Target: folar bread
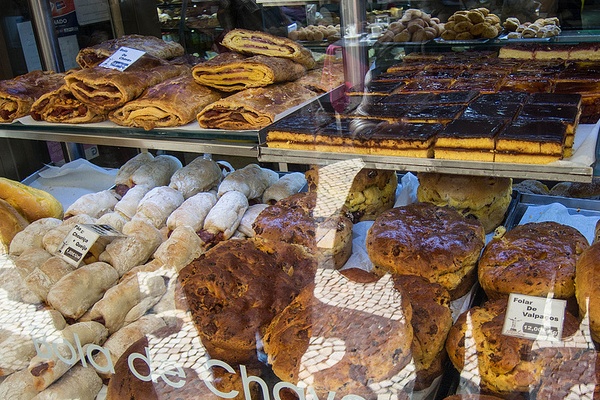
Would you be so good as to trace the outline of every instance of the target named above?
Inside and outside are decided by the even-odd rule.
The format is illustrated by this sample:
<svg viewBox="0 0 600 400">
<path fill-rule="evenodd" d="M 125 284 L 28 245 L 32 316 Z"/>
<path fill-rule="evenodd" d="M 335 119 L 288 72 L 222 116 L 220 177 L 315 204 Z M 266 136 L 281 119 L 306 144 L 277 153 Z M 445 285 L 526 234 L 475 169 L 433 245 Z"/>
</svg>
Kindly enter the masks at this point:
<svg viewBox="0 0 600 400">
<path fill-rule="evenodd" d="M 63 205 L 53 196 L 47 192 L 4 177 L 0 177 L 0 198 L 11 205 L 26 219 L 30 222 L 43 218 L 51 217 L 60 219 L 63 215 Z"/>
</svg>

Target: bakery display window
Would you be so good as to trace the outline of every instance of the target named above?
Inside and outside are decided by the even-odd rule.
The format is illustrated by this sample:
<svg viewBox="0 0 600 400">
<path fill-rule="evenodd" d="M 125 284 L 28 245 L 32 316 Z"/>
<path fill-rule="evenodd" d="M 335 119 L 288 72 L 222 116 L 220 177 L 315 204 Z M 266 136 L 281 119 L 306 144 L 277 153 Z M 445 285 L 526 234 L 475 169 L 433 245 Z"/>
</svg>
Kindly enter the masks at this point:
<svg viewBox="0 0 600 400">
<path fill-rule="evenodd" d="M 31 71 L 0 81 L 0 137 L 60 141 L 140 149 L 111 168 L 80 160 L 45 167 L 21 182 L 0 177 L 0 349 L 0 398 L 161 399 L 421 399 L 425 400 L 594 398 L 598 389 L 598 336 L 595 318 L 600 219 L 600 195 L 597 169 L 599 116 L 596 72 L 600 67 L 593 18 L 583 17 L 594 5 L 559 11 L 542 2 L 516 12 L 508 4 L 456 4 L 371 2 L 277 3 L 267 1 L 228 3 L 247 12 L 244 22 L 223 11 L 224 1 L 161 2 L 156 11 L 162 35 L 124 32 L 80 49 L 71 61 L 79 67 L 69 71 Z M 194 47 L 192 31 L 211 33 L 205 47 Z M 131 16 L 123 6 L 123 22 Z"/>
</svg>

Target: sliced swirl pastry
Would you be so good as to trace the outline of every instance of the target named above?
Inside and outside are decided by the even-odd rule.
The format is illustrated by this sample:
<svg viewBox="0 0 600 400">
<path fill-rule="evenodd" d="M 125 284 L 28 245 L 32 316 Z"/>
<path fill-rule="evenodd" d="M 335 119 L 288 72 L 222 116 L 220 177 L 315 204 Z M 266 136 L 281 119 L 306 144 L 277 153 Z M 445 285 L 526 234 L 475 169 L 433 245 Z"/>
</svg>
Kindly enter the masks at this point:
<svg viewBox="0 0 600 400">
<path fill-rule="evenodd" d="M 30 114 L 34 120 L 56 123 L 85 123 L 100 122 L 106 120 L 107 116 L 105 112 L 100 111 L 88 106 L 76 98 L 67 87 L 65 84 L 59 88 L 43 95 L 33 103 Z"/>
</svg>

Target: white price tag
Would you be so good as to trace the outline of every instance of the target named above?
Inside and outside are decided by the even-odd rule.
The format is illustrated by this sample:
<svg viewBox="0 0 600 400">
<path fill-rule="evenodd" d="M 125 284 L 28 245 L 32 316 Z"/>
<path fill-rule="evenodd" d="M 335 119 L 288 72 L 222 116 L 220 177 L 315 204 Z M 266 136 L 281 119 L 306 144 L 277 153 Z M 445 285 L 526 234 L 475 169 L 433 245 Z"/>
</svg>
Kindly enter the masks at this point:
<svg viewBox="0 0 600 400">
<path fill-rule="evenodd" d="M 539 340 L 550 340 L 557 341 L 561 339 L 562 335 L 564 315 L 566 306 L 566 300 L 517 294 L 511 293 L 509 296 L 508 305 L 503 327 L 502 333 L 506 335 Z"/>
<path fill-rule="evenodd" d="M 76 224 L 73 228 L 67 235 L 57 251 L 58 254 L 62 255 L 64 260 L 77 267 L 100 236 L 113 237 L 124 236 L 119 232 L 108 225 L 80 224 Z"/>
<path fill-rule="evenodd" d="M 101 67 L 119 70 L 122 72 L 130 66 L 141 57 L 146 53 L 143 51 L 126 47 L 121 47 L 117 50 L 109 57 L 101 63 L 99 64 Z"/>
</svg>

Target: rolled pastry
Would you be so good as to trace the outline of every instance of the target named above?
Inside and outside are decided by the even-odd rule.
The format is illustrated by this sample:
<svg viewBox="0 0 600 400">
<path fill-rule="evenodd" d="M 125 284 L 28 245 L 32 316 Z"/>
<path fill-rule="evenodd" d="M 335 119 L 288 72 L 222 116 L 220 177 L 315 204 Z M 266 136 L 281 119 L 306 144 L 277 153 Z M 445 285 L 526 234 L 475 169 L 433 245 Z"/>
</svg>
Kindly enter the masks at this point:
<svg viewBox="0 0 600 400">
<path fill-rule="evenodd" d="M 179 43 L 172 41 L 165 41 L 157 37 L 144 35 L 130 34 L 132 35 L 124 35 L 118 38 L 105 41 L 96 45 L 84 48 L 79 51 L 76 57 L 76 62 L 83 68 L 90 68 L 100 63 L 121 47 L 127 47 L 143 51 L 155 57 L 162 59 L 170 59 L 184 55 L 184 49 Z"/>
<path fill-rule="evenodd" d="M 48 231 L 43 237 L 42 241 L 44 249 L 54 255 L 58 249 L 62 244 L 66 236 L 73 228 L 77 224 L 92 224 L 96 222 L 96 219 L 86 214 L 78 214 L 64 221 L 58 226 Z"/>
<path fill-rule="evenodd" d="M 76 268 L 59 256 L 53 256 L 47 260 L 32 271 L 24 280 L 25 283 L 30 290 L 40 297 L 41 300 L 46 301 L 49 292 L 53 285 L 65 276 L 76 269 Z"/>
<path fill-rule="evenodd" d="M 24 279 L 33 271 L 39 266 L 43 264 L 47 260 L 53 256 L 43 248 L 33 247 L 27 249 L 17 257 L 14 261 L 17 270 L 20 276 Z"/>
<path fill-rule="evenodd" d="M 105 121 L 108 117 L 106 113 L 89 106 L 76 98 L 64 84 L 63 86 L 53 91 L 46 93 L 36 100 L 32 105 L 30 113 L 34 120 L 55 123 L 70 123 L 74 124 L 98 122 Z"/>
<path fill-rule="evenodd" d="M 242 168 L 234 171 L 225 177 L 219 186 L 218 191 L 219 198 L 225 193 L 229 191 L 236 191 L 244 194 L 249 199 L 259 198 L 269 186 L 277 182 L 279 176 L 276 172 L 266 168 L 263 168 L 256 164 L 250 164 Z"/>
<path fill-rule="evenodd" d="M 159 272 L 145 273 L 141 272 L 121 282 L 107 290 L 102 298 L 93 305 L 87 318 L 102 323 L 108 330 L 110 334 L 114 333 L 124 325 L 127 314 L 136 306 L 145 299 L 149 298 L 153 302 L 146 310 L 156 303 L 165 292 L 166 288 L 165 280 Z"/>
<path fill-rule="evenodd" d="M 238 53 L 228 52 L 220 54 L 208 61 L 198 64 L 191 70 L 196 82 L 225 92 L 231 92 L 243 90 L 248 88 L 261 87 L 276 83 L 296 80 L 306 74 L 306 67 L 290 59 L 261 55 L 246 57 Z"/>
<path fill-rule="evenodd" d="M 0 399 L 23 400 L 30 400 L 39 393 L 34 386 L 34 376 L 25 368 L 10 375 L 0 383 Z"/>
<path fill-rule="evenodd" d="M 84 265 L 64 276 L 50 288 L 47 297 L 47 302 L 66 317 L 75 320 L 82 316 L 87 310 L 103 296 L 106 290 L 114 285 L 119 277 L 118 272 L 110 265 L 104 262 L 97 262 L 90 264 Z"/>
<path fill-rule="evenodd" d="M 276 182 L 265 190 L 262 199 L 264 204 L 273 204 L 282 199 L 297 193 L 306 185 L 307 181 L 304 174 L 299 172 L 293 172 L 284 175 Z"/>
<path fill-rule="evenodd" d="M 160 155 L 155 157 L 151 162 L 145 163 L 135 170 L 131 176 L 131 185 L 145 185 L 151 188 L 159 186 L 168 186 L 171 178 L 176 171 L 182 168 L 182 162 L 177 158 L 170 155 Z"/>
<path fill-rule="evenodd" d="M 129 220 L 129 218 L 125 217 L 122 213 L 118 212 L 110 212 L 103 215 L 96 220 L 96 224 L 103 225 L 108 225 L 117 231 L 121 233 L 123 227 Z"/>
<path fill-rule="evenodd" d="M 90 400 L 96 400 L 97 397 L 103 385 L 102 379 L 93 367 L 89 365 L 85 366 L 78 364 L 71 368 L 57 381 L 35 396 L 32 400 L 52 400 L 67 399 Z"/>
<path fill-rule="evenodd" d="M 144 264 L 156 250 L 163 240 L 161 232 L 149 222 L 141 219 L 138 220 L 133 220 L 124 225 L 122 233 L 128 236 L 124 237 L 116 238 L 106 246 L 105 250 L 100 256 L 100 260 L 109 263 L 117 270 L 119 277 L 128 272 L 132 268 Z"/>
<path fill-rule="evenodd" d="M 102 345 L 108 336 L 108 331 L 102 324 L 92 321 L 80 322 L 68 326 L 60 332 L 60 337 L 50 345 L 50 343 L 45 343 L 41 345 L 39 354 L 32 359 L 27 369 L 33 376 L 33 385 L 36 390 L 41 391 L 45 389 L 65 374 L 79 359 L 77 350 L 73 355 L 73 348 L 77 349 L 76 337 L 78 342 L 82 347 L 88 344 Z"/>
<path fill-rule="evenodd" d="M 242 218 L 249 205 L 247 197 L 244 194 L 237 191 L 228 191 L 221 196 L 215 205 L 210 211 L 206 217 L 203 229 L 198 233 L 201 239 L 208 244 L 214 244 L 217 242 L 228 239 L 232 236 L 237 229 Z"/>
<path fill-rule="evenodd" d="M 134 186 L 131 178 L 133 173 L 142 165 L 154 159 L 154 157 L 151 153 L 145 152 L 141 152 L 127 161 L 123 166 L 121 166 L 117 172 L 115 179 L 115 190 L 120 196 L 124 196 L 128 189 Z"/>
<path fill-rule="evenodd" d="M 175 189 L 167 186 L 160 186 L 152 189 L 142 198 L 138 205 L 136 213 L 132 219 L 144 219 L 153 224 L 156 228 L 160 228 L 165 225 L 166 221 L 170 214 L 180 206 L 184 201 L 183 194 Z"/>
<path fill-rule="evenodd" d="M 124 194 L 119 202 L 114 206 L 114 211 L 119 213 L 129 219 L 132 219 L 136 212 L 140 201 L 152 188 L 148 186 L 144 185 L 136 185 L 131 188 Z"/>
<path fill-rule="evenodd" d="M 112 190 L 105 190 L 97 192 L 85 194 L 79 198 L 67 208 L 63 217 L 67 219 L 75 215 L 82 214 L 88 215 L 94 218 L 97 218 L 108 212 L 112 211 L 119 200 L 118 195 Z"/>
<path fill-rule="evenodd" d="M 190 72 L 186 74 L 172 78 L 151 87 L 138 98 L 109 113 L 109 119 L 119 125 L 133 127 L 137 127 L 149 130 L 159 127 L 175 127 L 184 125 L 194 120 L 196 116 L 204 107 L 213 102 L 219 100 L 222 96 L 220 92 L 195 82 Z"/>
<path fill-rule="evenodd" d="M 166 241 L 162 243 L 154 254 L 154 258 L 158 260 L 168 268 L 172 268 L 178 271 L 180 270 L 202 254 L 203 250 L 202 245 L 204 245 L 194 229 L 188 226 L 179 226 L 174 230 Z"/>
<path fill-rule="evenodd" d="M 94 356 L 94 360 L 99 366 L 104 367 L 115 364 L 121 355 L 136 341 L 140 339 L 147 334 L 166 326 L 165 322 L 162 318 L 155 315 L 150 314 L 144 316 L 128 325 L 123 327 L 116 332 L 109 336 L 102 346 L 106 352 L 108 352 L 110 358 L 107 359 L 105 352 L 99 352 Z M 99 373 L 102 378 L 108 378 L 113 374 Z"/>
<path fill-rule="evenodd" d="M 214 161 L 201 157 L 197 157 L 188 164 L 175 172 L 171 178 L 169 186 L 183 193 L 185 200 L 196 194 L 201 192 L 205 192 L 217 186 L 220 182 L 222 178 L 221 170 L 218 164 Z"/>
<path fill-rule="evenodd" d="M 115 109 L 138 97 L 148 88 L 170 78 L 189 72 L 189 67 L 182 65 L 174 65 L 150 55 L 145 54 L 123 71 L 97 66 L 78 70 L 66 75 L 64 79 L 68 88 L 77 99 L 90 106 L 105 112 Z"/>
<path fill-rule="evenodd" d="M 47 232 L 61 225 L 62 221 L 56 218 L 43 218 L 30 223 L 25 229 L 15 235 L 9 247 L 9 254 L 14 255 L 20 255 L 26 250 L 32 248 L 43 248 L 43 238 Z"/>
<path fill-rule="evenodd" d="M 313 68 L 316 63 L 311 51 L 295 41 L 285 37 L 276 36 L 265 32 L 242 29 L 235 29 L 228 32 L 224 37 L 222 41 L 222 45 L 233 51 L 245 54 L 258 54 L 277 57 L 287 58 L 299 63 L 308 69 Z"/>
<path fill-rule="evenodd" d="M 216 195 L 210 192 L 203 192 L 194 195 L 186 200 L 175 210 L 171 214 L 167 219 L 167 227 L 173 231 L 179 227 L 186 226 L 197 232 L 203 227 L 205 219 L 211 209 L 216 203 L 217 200 Z"/>
<path fill-rule="evenodd" d="M 28 114 L 34 101 L 45 93 L 56 89 L 64 84 L 64 74 L 51 71 L 44 71 L 36 70 L 10 79 L 0 81 L 0 122 L 11 122 L 16 119 Z"/>
<path fill-rule="evenodd" d="M 316 93 L 295 82 L 273 84 L 260 88 L 251 88 L 243 90 L 209 104 L 196 116 L 200 127 L 206 128 L 236 130 L 252 130 L 264 128 L 274 122 L 280 114 L 292 108 L 300 105 L 316 97 Z"/>
<path fill-rule="evenodd" d="M 247 237 L 254 237 L 255 233 L 252 226 L 255 220 L 262 211 L 270 205 L 261 203 L 252 205 L 247 209 L 242 218 L 238 227 L 238 231 L 245 235 Z"/>
</svg>

